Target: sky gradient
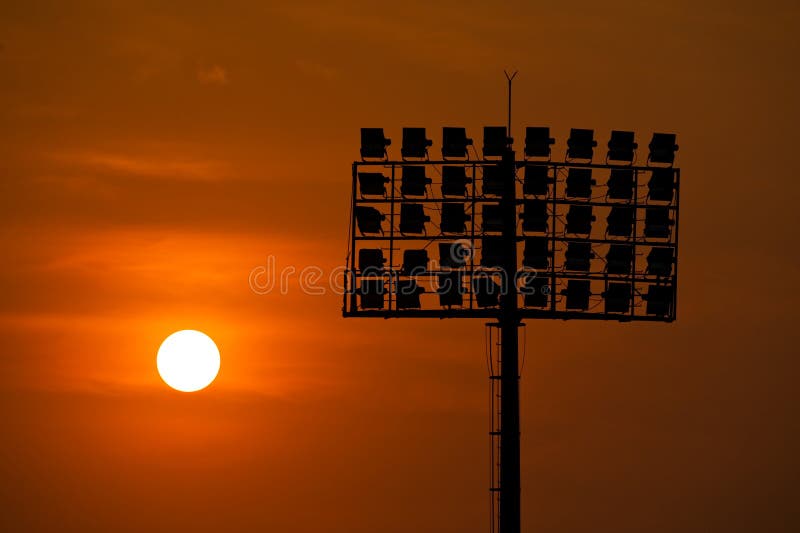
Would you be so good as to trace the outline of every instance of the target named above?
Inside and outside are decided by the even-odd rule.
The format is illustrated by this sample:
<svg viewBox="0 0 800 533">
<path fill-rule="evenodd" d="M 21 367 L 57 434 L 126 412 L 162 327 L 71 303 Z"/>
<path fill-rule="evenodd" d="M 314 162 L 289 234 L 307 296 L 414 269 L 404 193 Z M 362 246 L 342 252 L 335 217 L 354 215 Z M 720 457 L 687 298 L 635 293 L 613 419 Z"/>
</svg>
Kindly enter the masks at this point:
<svg viewBox="0 0 800 533">
<path fill-rule="evenodd" d="M 480 126 L 505 124 L 505 68 L 516 68 L 513 134 L 522 140 L 525 125 L 549 125 L 562 150 L 570 127 L 594 128 L 602 146 L 612 128 L 636 130 L 642 147 L 654 130 L 677 132 L 682 182 L 678 321 L 670 325 L 527 321 L 525 365 L 521 384 L 523 529 L 543 533 L 616 532 L 790 532 L 800 528 L 800 416 L 797 308 L 800 255 L 797 245 L 798 156 L 800 8 L 793 2 L 502 2 L 346 2 L 47 2 L 6 3 L 0 7 L 0 343 L 0 531 L 82 531 L 483 532 L 489 525 L 489 385 L 485 369 L 483 321 L 342 320 L 340 296 L 303 294 L 294 276 L 286 293 L 255 294 L 247 283 L 250 272 L 275 257 L 277 268 L 315 266 L 328 273 L 345 262 L 351 162 L 358 156 L 358 127 L 381 126 L 399 143 L 402 126 L 427 126 L 437 149 L 442 125 L 464 125 L 478 139 Z M 220 375 L 207 390 L 187 396 L 167 388 L 156 373 L 155 358 L 160 341 L 179 329 L 201 329 L 216 341 L 223 357 Z"/>
</svg>

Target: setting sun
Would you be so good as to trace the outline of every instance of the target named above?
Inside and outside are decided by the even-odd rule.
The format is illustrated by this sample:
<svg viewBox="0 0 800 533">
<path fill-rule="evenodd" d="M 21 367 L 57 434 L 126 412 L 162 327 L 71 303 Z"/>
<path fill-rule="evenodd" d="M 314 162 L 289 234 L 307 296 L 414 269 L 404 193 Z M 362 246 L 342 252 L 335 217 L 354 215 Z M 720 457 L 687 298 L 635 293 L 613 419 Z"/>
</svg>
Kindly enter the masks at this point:
<svg viewBox="0 0 800 533">
<path fill-rule="evenodd" d="M 218 348 L 210 337 L 200 331 L 190 330 L 184 330 L 173 333 L 165 339 L 158 350 L 157 359 L 157 369 L 164 382 L 174 389 L 184 392 L 195 392 L 208 386 L 217 376 L 220 366 L 220 356 Z"/>
</svg>

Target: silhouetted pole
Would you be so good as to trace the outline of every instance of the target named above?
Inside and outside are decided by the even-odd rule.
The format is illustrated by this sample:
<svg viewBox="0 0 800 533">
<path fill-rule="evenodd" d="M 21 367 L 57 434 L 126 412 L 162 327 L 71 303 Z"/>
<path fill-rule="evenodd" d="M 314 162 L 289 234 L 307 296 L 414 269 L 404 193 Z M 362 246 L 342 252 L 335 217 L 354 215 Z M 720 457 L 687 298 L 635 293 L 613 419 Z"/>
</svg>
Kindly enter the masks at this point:
<svg viewBox="0 0 800 533">
<path fill-rule="evenodd" d="M 516 228 L 517 222 L 516 205 L 515 152 L 509 149 L 503 157 L 501 164 L 504 183 L 504 189 L 501 201 L 503 221 L 503 269 L 505 276 L 505 293 L 502 297 L 501 304 L 500 326 L 501 334 L 501 359 L 500 468 L 500 486 L 499 533 L 520 533 L 520 451 L 518 333 L 520 319 L 518 311 L 516 282 L 517 262 Z"/>
<path fill-rule="evenodd" d="M 503 71 L 506 77 L 508 82 L 508 111 L 507 128 L 508 136 L 512 137 L 511 128 L 512 102 L 512 82 L 517 74 L 517 70 L 510 74 L 507 71 Z"/>
</svg>

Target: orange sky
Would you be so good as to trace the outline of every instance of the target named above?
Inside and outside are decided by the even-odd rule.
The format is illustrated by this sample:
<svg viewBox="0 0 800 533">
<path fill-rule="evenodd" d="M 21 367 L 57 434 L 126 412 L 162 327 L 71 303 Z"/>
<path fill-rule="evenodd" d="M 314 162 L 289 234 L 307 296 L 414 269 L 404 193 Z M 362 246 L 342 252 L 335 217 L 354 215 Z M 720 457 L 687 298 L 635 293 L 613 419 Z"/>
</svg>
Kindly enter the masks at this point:
<svg viewBox="0 0 800 533">
<path fill-rule="evenodd" d="M 195 2 L 22 2 L 0 6 L 0 247 L 0 531 L 86 531 L 479 532 L 489 528 L 489 386 L 485 371 L 482 321 L 343 320 L 338 296 L 305 296 L 294 283 L 287 294 L 253 294 L 247 276 L 273 254 L 279 267 L 316 265 L 328 272 L 345 261 L 351 161 L 357 156 L 359 126 L 383 126 L 399 143 L 401 126 L 428 126 L 437 145 L 441 125 L 466 125 L 477 138 L 481 125 L 505 123 L 504 68 L 515 67 L 514 135 L 521 140 L 524 125 L 550 125 L 562 148 L 570 127 L 594 127 L 602 144 L 612 128 L 638 130 L 642 147 L 652 131 L 677 131 L 682 178 L 678 322 L 668 325 L 529 321 L 522 389 L 523 528 L 539 532 L 793 531 L 800 528 L 797 299 L 800 256 L 797 247 L 798 73 L 800 9 L 792 2 L 568 2 L 402 2 Z M 184 328 L 201 329 L 217 341 L 223 356 L 220 376 L 208 390 L 187 396 L 166 388 L 155 371 L 155 351 L 168 333 Z"/>
</svg>

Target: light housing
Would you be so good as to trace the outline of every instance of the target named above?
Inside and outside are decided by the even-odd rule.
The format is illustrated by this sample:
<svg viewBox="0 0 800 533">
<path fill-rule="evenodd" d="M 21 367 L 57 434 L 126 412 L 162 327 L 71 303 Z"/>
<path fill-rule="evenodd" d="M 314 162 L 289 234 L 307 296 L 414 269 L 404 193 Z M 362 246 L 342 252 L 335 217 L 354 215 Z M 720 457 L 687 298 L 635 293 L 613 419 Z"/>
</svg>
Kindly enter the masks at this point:
<svg viewBox="0 0 800 533">
<path fill-rule="evenodd" d="M 398 280 L 395 284 L 395 305 L 397 309 L 417 309 L 421 308 L 420 298 L 420 294 L 424 292 L 424 288 L 419 286 L 415 280 Z"/>
<path fill-rule="evenodd" d="M 360 297 L 360 307 L 363 309 L 384 309 L 384 297 L 386 292 L 385 281 L 381 278 L 376 279 L 372 278 L 362 279 L 358 293 Z"/>
<path fill-rule="evenodd" d="M 473 140 L 467 137 L 465 128 L 457 127 L 443 127 L 442 148 L 441 148 L 443 158 L 468 158 L 467 146 L 473 145 Z"/>
<path fill-rule="evenodd" d="M 382 249 L 378 248 L 373 249 L 363 248 L 359 250 L 358 259 L 359 271 L 375 274 L 382 272 L 386 261 Z"/>
<path fill-rule="evenodd" d="M 592 223 L 596 220 L 592 213 L 593 210 L 591 205 L 570 205 L 569 209 L 566 216 L 566 226 L 565 231 L 566 233 L 587 235 L 591 233 L 592 227 Z"/>
<path fill-rule="evenodd" d="M 565 253 L 564 269 L 570 271 L 583 271 L 587 272 L 590 270 L 591 260 L 594 256 L 592 249 L 591 243 L 584 241 L 568 241 Z"/>
<path fill-rule="evenodd" d="M 611 209 L 607 218 L 607 234 L 611 236 L 624 237 L 630 237 L 633 231 L 633 227 L 635 219 L 635 209 L 631 206 L 613 206 Z"/>
<path fill-rule="evenodd" d="M 510 146 L 513 142 L 513 138 L 508 137 L 505 126 L 488 126 L 483 128 L 483 153 L 484 157 L 499 157 L 508 151 Z"/>
<path fill-rule="evenodd" d="M 672 202 L 674 194 L 675 184 L 675 173 L 672 168 L 659 167 L 653 168 L 648 185 L 648 199 L 655 201 Z"/>
<path fill-rule="evenodd" d="M 631 284 L 626 282 L 610 282 L 606 290 L 602 295 L 605 301 L 605 313 L 629 313 L 633 293 Z"/>
<path fill-rule="evenodd" d="M 536 195 L 538 196 L 549 194 L 549 184 L 555 181 L 549 177 L 549 168 L 545 165 L 529 164 L 525 166 L 523 185 L 523 194 L 528 195 Z"/>
<path fill-rule="evenodd" d="M 383 128 L 361 128 L 361 145 L 360 152 L 362 159 L 383 159 L 387 158 L 386 148 L 391 144 L 391 140 L 385 137 Z"/>
<path fill-rule="evenodd" d="M 653 247 L 647 255 L 647 273 L 662 277 L 667 277 L 671 275 L 674 262 L 674 250 L 670 247 Z"/>
<path fill-rule="evenodd" d="M 390 179 L 379 172 L 358 172 L 359 191 L 362 196 L 370 195 L 375 196 L 386 196 L 387 191 L 386 184 L 390 182 Z"/>
<path fill-rule="evenodd" d="M 501 165 L 493 164 L 491 165 L 485 165 L 481 167 L 483 172 L 482 179 L 482 194 L 492 196 L 501 196 L 504 191 L 504 178 L 503 174 L 504 170 Z"/>
<path fill-rule="evenodd" d="M 665 164 L 671 167 L 674 163 L 675 153 L 680 148 L 676 143 L 676 134 L 662 133 L 654 133 L 651 141 L 649 145 L 649 151 L 648 164 L 651 163 Z"/>
<path fill-rule="evenodd" d="M 664 316 L 670 314 L 674 295 L 672 286 L 668 285 L 649 285 L 647 294 L 644 297 L 646 304 L 646 314 L 651 315 Z"/>
<path fill-rule="evenodd" d="M 668 207 L 662 207 L 647 207 L 645 210 L 645 222 L 644 233 L 645 237 L 654 238 L 669 238 L 671 233 L 671 229 L 673 222 L 670 217 L 670 211 Z"/>
<path fill-rule="evenodd" d="M 607 161 L 618 161 L 630 163 L 632 164 L 635 157 L 635 152 L 638 146 L 634 139 L 634 132 L 628 131 L 612 130 L 610 139 L 608 145 Z"/>
<path fill-rule="evenodd" d="M 446 165 L 442 167 L 442 177 L 441 192 L 443 196 L 458 196 L 463 197 L 467 195 L 467 185 L 472 183 L 472 178 L 466 177 L 466 168 L 462 166 Z"/>
<path fill-rule="evenodd" d="M 432 140 L 426 138 L 426 128 L 412 127 L 404 127 L 402 134 L 402 141 L 401 154 L 402 158 L 428 158 L 427 148 L 432 146 Z"/>
<path fill-rule="evenodd" d="M 403 196 L 425 196 L 428 187 L 432 182 L 431 178 L 426 177 L 425 167 L 420 165 L 403 165 L 401 173 L 401 187 L 400 191 Z"/>
<path fill-rule="evenodd" d="M 383 233 L 382 222 L 387 217 L 377 209 L 373 207 L 363 206 L 356 206 L 354 210 L 354 216 L 356 217 L 357 227 L 362 234 L 372 234 Z"/>
<path fill-rule="evenodd" d="M 480 266 L 488 268 L 497 268 L 503 265 L 504 250 L 502 237 L 494 236 L 484 236 L 482 239 L 481 255 Z"/>
<path fill-rule="evenodd" d="M 566 186 L 565 195 L 568 197 L 590 199 L 592 192 L 592 186 L 597 183 L 592 178 L 592 168 L 568 168 L 568 174 L 566 180 Z"/>
<path fill-rule="evenodd" d="M 634 171 L 630 169 L 611 169 L 609 178 L 607 182 L 607 197 L 610 199 L 630 201 L 634 195 L 635 184 L 634 175 Z"/>
<path fill-rule="evenodd" d="M 399 232 L 405 234 L 419 234 L 426 233 L 425 224 L 430 221 L 430 217 L 426 215 L 422 204 L 404 203 L 400 207 L 400 217 Z"/>
<path fill-rule="evenodd" d="M 522 292 L 524 296 L 523 300 L 526 307 L 547 307 L 549 303 L 550 289 L 550 279 L 540 275 L 528 274 L 523 279 L 523 288 Z"/>
<path fill-rule="evenodd" d="M 438 275 L 437 284 L 437 292 L 439 296 L 439 300 L 440 306 L 446 307 L 457 306 L 461 306 L 463 303 L 464 290 L 462 281 L 463 277 L 461 272 L 455 271 L 442 273 Z"/>
<path fill-rule="evenodd" d="M 482 219 L 481 230 L 484 232 L 501 232 L 503 229 L 503 223 L 502 210 L 500 204 L 488 203 L 484 203 L 481 208 L 482 210 Z"/>
<path fill-rule="evenodd" d="M 532 200 L 524 200 L 523 205 L 523 211 L 521 215 L 523 231 L 530 232 L 546 232 L 548 229 L 550 216 L 547 211 L 547 202 L 543 200 L 534 199 Z"/>
<path fill-rule="evenodd" d="M 593 156 L 593 149 L 598 145 L 594 138 L 594 130 L 590 129 L 579 129 L 573 128 L 570 132 L 570 136 L 567 142 L 567 159 L 573 159 L 592 160 Z"/>
<path fill-rule="evenodd" d="M 466 214 L 465 209 L 465 204 L 462 202 L 443 202 L 441 205 L 441 216 L 440 229 L 442 233 L 465 233 L 466 229 L 466 222 L 471 220 L 471 216 Z"/>
<path fill-rule="evenodd" d="M 551 145 L 555 144 L 555 139 L 550 136 L 550 131 L 549 127 L 526 127 L 525 147 L 524 152 L 526 157 L 551 158 Z"/>
<path fill-rule="evenodd" d="M 421 274 L 428 271 L 428 262 L 429 260 L 427 250 L 423 249 L 408 249 L 403 252 L 403 261 L 401 269 L 401 273 L 404 275 L 410 275 Z"/>
<path fill-rule="evenodd" d="M 629 244 L 611 244 L 606 255 L 606 271 L 608 274 L 623 275 L 629 275 L 632 270 L 634 254 L 633 246 Z"/>
<path fill-rule="evenodd" d="M 523 266 L 539 270 L 546 270 L 549 266 L 551 253 L 549 249 L 549 241 L 547 237 L 540 237 L 526 237 L 524 241 L 523 262 Z"/>
<path fill-rule="evenodd" d="M 499 305 L 499 298 L 501 290 L 501 286 L 493 280 L 489 274 L 479 273 L 472 278 L 472 288 L 476 305 L 481 308 L 492 307 Z"/>
<path fill-rule="evenodd" d="M 584 311 L 588 309 L 591 293 L 589 280 L 580 280 L 570 279 L 567 283 L 567 288 L 562 291 L 562 295 L 566 296 L 566 301 L 565 306 L 567 310 L 579 310 Z"/>
<path fill-rule="evenodd" d="M 438 243 L 440 260 L 439 261 L 439 266 L 447 268 L 460 268 L 465 266 L 471 254 L 471 250 L 461 242 Z"/>
</svg>

